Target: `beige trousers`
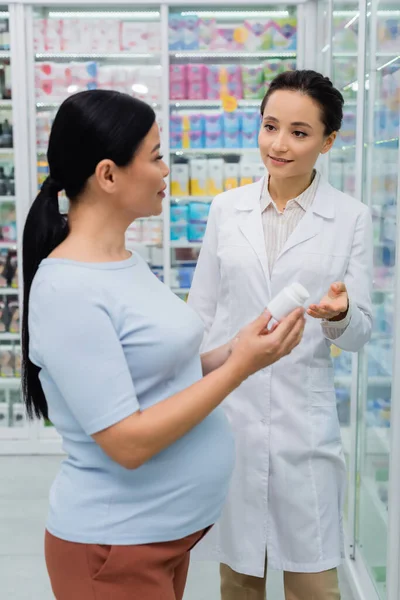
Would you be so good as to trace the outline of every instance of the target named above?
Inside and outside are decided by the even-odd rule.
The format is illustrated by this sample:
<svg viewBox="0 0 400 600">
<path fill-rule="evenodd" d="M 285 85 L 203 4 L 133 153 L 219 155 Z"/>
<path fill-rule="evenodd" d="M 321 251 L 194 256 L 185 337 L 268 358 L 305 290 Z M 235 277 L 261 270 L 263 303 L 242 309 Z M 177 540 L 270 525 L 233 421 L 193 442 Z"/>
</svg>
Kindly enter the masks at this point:
<svg viewBox="0 0 400 600">
<path fill-rule="evenodd" d="M 338 580 L 337 569 L 333 569 L 328 571 L 317 573 L 302 573 L 284 572 L 284 580 L 285 600 L 340 600 L 340 594 Z M 266 576 L 267 568 L 265 571 L 265 576 L 262 578 L 236 573 L 226 565 L 220 564 L 221 586 L 221 600 L 266 600 Z"/>
</svg>

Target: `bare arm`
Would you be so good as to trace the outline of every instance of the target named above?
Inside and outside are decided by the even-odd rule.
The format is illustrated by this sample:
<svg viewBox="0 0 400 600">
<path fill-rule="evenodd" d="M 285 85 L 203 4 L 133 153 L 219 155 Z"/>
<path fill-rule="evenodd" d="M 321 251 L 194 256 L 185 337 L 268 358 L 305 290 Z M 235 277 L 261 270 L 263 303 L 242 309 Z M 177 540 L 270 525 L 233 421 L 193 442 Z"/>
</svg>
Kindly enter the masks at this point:
<svg viewBox="0 0 400 600">
<path fill-rule="evenodd" d="M 93 435 L 94 439 L 111 458 L 128 469 L 137 468 L 182 437 L 202 421 L 236 388 L 248 377 L 257 371 L 273 363 L 290 352 L 301 340 L 305 322 L 302 310 L 297 310 L 282 321 L 272 333 L 265 335 L 265 329 L 271 317 L 266 313 L 241 331 L 238 339 L 232 348 L 232 352 L 227 361 L 190 387 L 143 411 L 139 411 L 116 424 Z M 216 362 L 217 353 L 209 364 Z M 222 358 L 222 350 L 218 349 Z"/>
<path fill-rule="evenodd" d="M 232 349 L 232 342 L 229 342 L 212 350 L 204 353 L 201 356 L 202 370 L 204 376 L 210 373 L 225 364 L 229 357 L 231 353 Z"/>
</svg>

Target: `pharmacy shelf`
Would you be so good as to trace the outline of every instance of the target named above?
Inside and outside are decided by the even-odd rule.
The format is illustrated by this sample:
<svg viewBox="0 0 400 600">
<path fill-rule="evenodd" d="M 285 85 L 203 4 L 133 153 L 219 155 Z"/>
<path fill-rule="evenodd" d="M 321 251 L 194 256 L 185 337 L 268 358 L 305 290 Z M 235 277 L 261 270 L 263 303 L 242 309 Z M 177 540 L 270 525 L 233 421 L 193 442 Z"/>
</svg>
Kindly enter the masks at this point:
<svg viewBox="0 0 400 600">
<path fill-rule="evenodd" d="M 10 295 L 18 295 L 19 290 L 17 288 L 13 288 L 9 287 L 10 288 L 0 288 L 0 298 L 1 296 Z"/>
<path fill-rule="evenodd" d="M 16 202 L 16 197 L 14 196 L 0 196 L 0 203 L 15 202 Z"/>
<path fill-rule="evenodd" d="M 0 108 L 12 108 L 12 100 L 0 99 Z"/>
<path fill-rule="evenodd" d="M 375 454 L 385 454 L 389 455 L 390 451 L 390 428 L 378 427 L 371 427 L 367 429 L 367 452 Z"/>
<path fill-rule="evenodd" d="M 0 342 L 3 341 L 20 341 L 20 334 L 14 333 L 0 333 Z"/>
<path fill-rule="evenodd" d="M 14 153 L 14 148 L 0 148 L 0 155 L 10 155 Z"/>
<path fill-rule="evenodd" d="M 170 247 L 174 249 L 179 248 L 177 249 L 186 248 L 192 248 L 196 249 L 201 248 L 202 244 L 201 242 L 197 242 L 177 241 L 171 241 L 170 243 Z"/>
<path fill-rule="evenodd" d="M 170 100 L 170 107 L 173 108 L 185 109 L 188 108 L 222 108 L 222 102 L 219 100 L 209 100 L 206 99 L 202 100 Z M 260 108 L 261 99 L 251 100 L 240 99 L 237 101 L 239 108 L 254 107 Z"/>
<path fill-rule="evenodd" d="M 204 50 L 197 50 L 195 51 L 170 51 L 169 53 L 170 57 L 180 59 L 194 59 L 198 58 L 215 59 L 240 59 L 244 58 L 247 59 L 270 58 L 296 58 L 296 52 L 291 51 L 287 52 L 279 51 L 269 51 L 247 52 L 240 51 L 236 52 L 216 52 Z"/>
<path fill-rule="evenodd" d="M 0 51 L 0 60 L 3 59 L 10 59 L 11 55 L 12 54 L 8 51 Z"/>
<path fill-rule="evenodd" d="M 171 199 L 170 197 L 171 202 L 183 203 L 192 202 L 201 202 L 208 203 L 213 201 L 214 197 L 215 196 L 171 196 Z"/>
<path fill-rule="evenodd" d="M 94 59 L 103 60 L 132 60 L 137 61 L 145 59 L 161 60 L 161 55 L 157 53 L 127 53 L 121 52 L 119 53 L 39 53 L 35 54 L 35 58 L 37 61 L 54 59 L 57 60 L 96 60 Z"/>
<path fill-rule="evenodd" d="M 19 389 L 21 386 L 21 380 L 22 379 L 13 377 L 15 378 L 0 377 L 0 389 Z"/>
<path fill-rule="evenodd" d="M 6 242 L 0 241 L 0 249 L 12 249 L 16 250 L 17 248 L 17 243 L 15 242 Z"/>
<path fill-rule="evenodd" d="M 356 51 L 344 51 L 342 52 L 334 52 L 332 56 L 334 57 L 332 58 L 353 58 L 358 57 L 358 52 Z M 398 56 L 400 52 L 390 51 L 380 51 L 382 52 L 377 51 L 375 56 L 379 58 L 394 58 Z"/>
<path fill-rule="evenodd" d="M 258 148 L 239 148 L 235 149 L 223 148 L 205 148 L 197 149 L 191 148 L 189 149 L 171 149 L 169 153 L 179 156 L 186 154 L 186 155 L 207 154 L 240 155 L 253 155 L 260 152 Z"/>
</svg>

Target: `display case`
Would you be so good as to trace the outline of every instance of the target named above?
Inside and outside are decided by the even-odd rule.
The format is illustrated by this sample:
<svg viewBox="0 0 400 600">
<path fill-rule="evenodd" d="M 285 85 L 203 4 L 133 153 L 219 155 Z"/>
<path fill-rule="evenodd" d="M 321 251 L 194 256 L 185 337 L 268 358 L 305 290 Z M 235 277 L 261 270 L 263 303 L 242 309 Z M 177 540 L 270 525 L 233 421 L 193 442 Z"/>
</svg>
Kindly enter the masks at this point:
<svg viewBox="0 0 400 600">
<path fill-rule="evenodd" d="M 19 288 L 17 230 L 17 212 L 15 179 L 14 130 L 13 125 L 15 116 L 13 86 L 11 73 L 12 63 L 10 32 L 10 16 L 8 6 L 0 6 L 0 13 L 0 438 L 11 439 L 25 439 L 28 435 L 28 428 L 24 408 L 21 402 L 20 386 L 21 366 Z"/>
<path fill-rule="evenodd" d="M 239 5 L 229 8 L 226 4 L 207 7 L 187 5 L 171 7 L 169 12 L 168 35 L 170 61 L 169 82 L 171 175 L 170 237 L 171 256 L 170 286 L 183 298 L 189 290 L 206 226 L 210 202 L 218 193 L 255 181 L 264 175 L 265 170 L 258 153 L 258 133 L 260 125 L 260 104 L 270 82 L 279 72 L 296 68 L 298 23 L 296 6 L 253 6 Z"/>
<path fill-rule="evenodd" d="M 374 323 L 371 341 L 361 353 L 352 357 L 334 349 L 339 417 L 342 423 L 342 435 L 349 468 L 349 485 L 347 523 L 348 568 L 360 597 L 396 600 L 400 597 L 398 570 L 399 556 L 399 482 L 395 451 L 399 446 L 398 386 L 396 365 L 399 357 L 397 340 L 398 288 L 398 237 L 397 216 L 399 193 L 400 37 L 400 11 L 395 2 L 340 2 L 334 1 L 325 3 L 325 14 L 328 19 L 331 36 L 320 50 L 320 67 L 329 70 L 334 83 L 342 92 L 345 98 L 344 127 L 329 161 L 328 176 L 334 186 L 358 198 L 367 204 L 372 212 L 374 253 L 373 316 Z M 346 407 L 343 411 L 344 389 L 337 383 L 346 380 Z"/>
</svg>

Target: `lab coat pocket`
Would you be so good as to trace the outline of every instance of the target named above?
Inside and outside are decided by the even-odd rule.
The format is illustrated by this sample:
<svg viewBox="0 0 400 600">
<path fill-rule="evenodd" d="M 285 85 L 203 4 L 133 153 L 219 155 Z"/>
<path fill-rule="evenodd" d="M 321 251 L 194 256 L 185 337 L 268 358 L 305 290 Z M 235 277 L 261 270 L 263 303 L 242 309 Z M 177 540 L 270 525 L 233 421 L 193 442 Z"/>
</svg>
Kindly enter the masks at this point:
<svg viewBox="0 0 400 600">
<path fill-rule="evenodd" d="M 334 372 L 332 366 L 326 367 L 311 367 L 309 370 L 309 385 L 311 404 L 313 406 L 336 406 L 336 398 L 334 384 Z"/>
</svg>

